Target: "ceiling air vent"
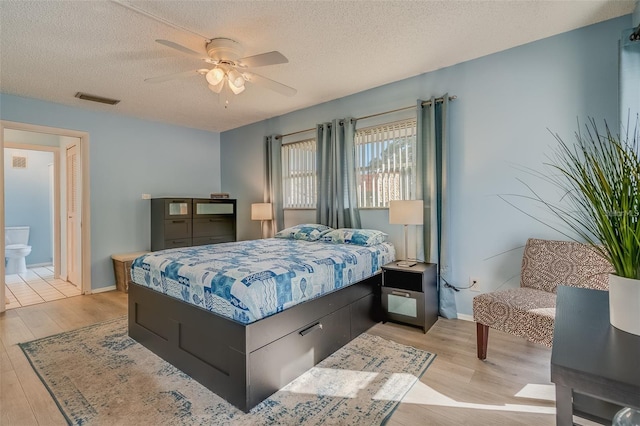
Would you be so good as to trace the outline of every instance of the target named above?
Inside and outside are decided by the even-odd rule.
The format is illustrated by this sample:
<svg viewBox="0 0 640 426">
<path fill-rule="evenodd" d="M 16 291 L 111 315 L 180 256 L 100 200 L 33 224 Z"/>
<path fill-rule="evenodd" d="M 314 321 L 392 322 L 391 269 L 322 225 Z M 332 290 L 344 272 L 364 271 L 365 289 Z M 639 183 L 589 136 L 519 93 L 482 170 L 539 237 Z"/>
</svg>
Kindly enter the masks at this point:
<svg viewBox="0 0 640 426">
<path fill-rule="evenodd" d="M 12 166 L 13 168 L 22 169 L 26 169 L 27 167 L 27 157 L 25 156 L 19 156 L 16 155 L 12 156 Z"/>
<path fill-rule="evenodd" d="M 85 93 L 81 92 L 77 92 L 75 96 L 77 98 L 84 100 L 95 102 L 102 103 L 110 105 L 114 105 L 118 104 L 121 100 L 117 100 L 98 96 Z"/>
</svg>

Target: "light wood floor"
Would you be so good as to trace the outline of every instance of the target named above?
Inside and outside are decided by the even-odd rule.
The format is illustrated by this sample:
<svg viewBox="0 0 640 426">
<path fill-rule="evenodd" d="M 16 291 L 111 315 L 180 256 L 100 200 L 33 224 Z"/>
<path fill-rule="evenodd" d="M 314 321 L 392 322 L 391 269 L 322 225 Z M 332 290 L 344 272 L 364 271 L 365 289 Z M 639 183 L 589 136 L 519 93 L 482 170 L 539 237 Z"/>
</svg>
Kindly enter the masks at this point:
<svg viewBox="0 0 640 426">
<path fill-rule="evenodd" d="M 475 354 L 475 324 L 467 321 L 441 319 L 425 336 L 419 329 L 389 323 L 376 325 L 370 332 L 395 341 L 424 349 L 436 354 L 436 359 L 419 382 L 413 388 L 390 418 L 390 425 L 555 425 L 554 389 L 549 380 L 550 350 L 500 332 L 490 331 L 488 361 L 478 361 Z M 114 292 L 70 298 L 11 310 L 0 315 L 0 425 L 65 425 L 65 421 L 49 394 L 33 371 L 17 344 L 124 315 L 127 309 L 127 294 Z M 131 419 L 132 424 L 141 424 L 138 419 Z"/>
<path fill-rule="evenodd" d="M 413 387 L 393 414 L 388 424 L 393 425 L 555 425 L 555 387 L 550 381 L 550 362 L 551 350 L 511 335 L 491 330 L 489 337 L 488 356 L 486 361 L 478 360 L 476 354 L 475 323 L 461 320 L 448 320 L 440 318 L 425 336 L 420 330 L 397 324 L 388 323 L 377 325 L 368 332 L 408 345 L 420 348 L 436 354 L 436 358 L 418 383 Z"/>
</svg>

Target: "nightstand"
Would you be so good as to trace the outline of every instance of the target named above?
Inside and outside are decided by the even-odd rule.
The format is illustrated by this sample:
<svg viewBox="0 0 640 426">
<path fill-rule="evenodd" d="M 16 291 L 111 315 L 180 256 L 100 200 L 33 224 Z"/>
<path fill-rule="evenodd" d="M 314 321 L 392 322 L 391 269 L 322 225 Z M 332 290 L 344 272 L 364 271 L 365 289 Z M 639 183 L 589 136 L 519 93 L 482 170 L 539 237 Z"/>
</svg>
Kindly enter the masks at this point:
<svg viewBox="0 0 640 426">
<path fill-rule="evenodd" d="M 382 305 L 384 321 L 392 321 L 421 327 L 425 334 L 437 320 L 438 313 L 437 264 L 419 263 L 410 267 L 402 267 L 397 265 L 397 261 L 382 266 Z"/>
</svg>

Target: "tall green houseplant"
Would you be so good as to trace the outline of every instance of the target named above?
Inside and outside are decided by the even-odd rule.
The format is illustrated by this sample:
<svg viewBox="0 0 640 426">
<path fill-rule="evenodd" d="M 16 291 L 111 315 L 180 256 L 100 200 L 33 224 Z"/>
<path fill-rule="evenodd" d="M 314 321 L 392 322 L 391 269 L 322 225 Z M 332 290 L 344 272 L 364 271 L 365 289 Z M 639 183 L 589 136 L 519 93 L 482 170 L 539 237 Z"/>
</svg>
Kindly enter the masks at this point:
<svg viewBox="0 0 640 426">
<path fill-rule="evenodd" d="M 638 149 L 640 144 L 638 121 L 632 131 L 628 131 L 624 137 L 612 134 L 605 121 L 605 132 L 601 134 L 594 119 L 590 119 L 582 132 L 576 132 L 576 143 L 571 146 L 555 135 L 560 146 L 548 164 L 555 171 L 547 178 L 564 192 L 563 202 L 557 205 L 545 202 L 538 197 L 549 209 L 578 235 L 609 260 L 616 273 L 609 276 L 609 318 L 612 325 L 620 330 L 640 336 L 640 159 Z"/>
<path fill-rule="evenodd" d="M 622 138 L 612 133 L 605 122 L 605 133 L 600 132 L 594 119 L 590 119 L 583 131 L 577 131 L 575 144 L 571 145 L 564 142 L 558 135 L 554 135 L 559 143 L 559 148 L 548 164 L 558 173 L 547 178 L 565 193 L 562 207 L 545 202 L 545 205 L 577 234 L 610 261 L 617 275 L 625 278 L 640 279 L 640 159 L 638 150 L 640 141 L 638 124 Z"/>
</svg>

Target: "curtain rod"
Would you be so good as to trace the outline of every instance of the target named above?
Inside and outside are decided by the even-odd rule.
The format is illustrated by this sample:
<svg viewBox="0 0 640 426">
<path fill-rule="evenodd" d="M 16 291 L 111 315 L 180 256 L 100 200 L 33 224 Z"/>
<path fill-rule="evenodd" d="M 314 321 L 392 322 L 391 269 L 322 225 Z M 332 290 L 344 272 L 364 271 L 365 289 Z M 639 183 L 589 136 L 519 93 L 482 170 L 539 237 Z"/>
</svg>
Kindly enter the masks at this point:
<svg viewBox="0 0 640 426">
<path fill-rule="evenodd" d="M 414 105 L 384 112 L 374 114 L 366 116 L 355 118 L 355 120 L 361 120 L 375 117 L 392 113 L 411 109 L 417 107 Z M 314 128 L 307 129 L 276 136 L 276 139 L 281 139 L 285 137 L 291 136 L 302 133 L 306 133 L 315 130 L 315 126 Z M 423 101 L 421 106 L 431 105 L 431 100 L 427 101 Z M 445 101 L 443 97 L 434 99 L 436 103 Z M 453 95 L 448 98 L 451 101 L 457 99 L 457 95 Z"/>
</svg>

